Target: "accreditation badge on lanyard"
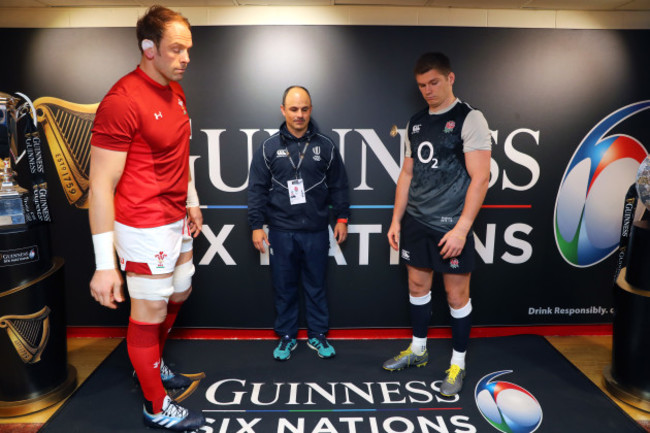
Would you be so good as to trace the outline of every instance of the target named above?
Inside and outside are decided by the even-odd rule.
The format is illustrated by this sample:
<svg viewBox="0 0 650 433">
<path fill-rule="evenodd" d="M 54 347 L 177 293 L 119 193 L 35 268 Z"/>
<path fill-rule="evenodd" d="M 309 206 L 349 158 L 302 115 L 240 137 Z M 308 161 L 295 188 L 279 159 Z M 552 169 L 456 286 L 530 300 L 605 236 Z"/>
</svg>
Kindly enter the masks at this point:
<svg viewBox="0 0 650 433">
<path fill-rule="evenodd" d="M 296 167 L 290 154 L 288 159 L 295 170 L 296 174 L 296 178 L 292 179 L 287 182 L 287 186 L 291 205 L 303 204 L 306 203 L 306 197 L 304 183 L 302 178 L 298 178 L 298 171 L 303 161 L 305 153 L 309 145 L 309 142 L 307 142 L 304 147 L 303 151 L 299 153 L 299 161 Z"/>
<path fill-rule="evenodd" d="M 291 205 L 306 203 L 306 199 L 303 179 L 294 179 L 288 181 L 288 186 L 290 202 Z"/>
</svg>

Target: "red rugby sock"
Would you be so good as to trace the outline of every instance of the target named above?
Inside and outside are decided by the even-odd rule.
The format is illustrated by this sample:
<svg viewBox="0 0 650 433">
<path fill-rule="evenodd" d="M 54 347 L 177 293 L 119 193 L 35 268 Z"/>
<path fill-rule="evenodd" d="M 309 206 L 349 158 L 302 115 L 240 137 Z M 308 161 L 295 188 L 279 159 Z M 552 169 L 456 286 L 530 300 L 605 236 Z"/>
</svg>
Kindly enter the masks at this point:
<svg viewBox="0 0 650 433">
<path fill-rule="evenodd" d="M 160 326 L 159 333 L 159 354 L 162 359 L 163 350 L 166 341 L 176 319 L 183 302 L 176 303 L 176 302 L 169 301 L 168 304 L 167 315 L 164 321 Z"/>
<path fill-rule="evenodd" d="M 164 399 L 167 394 L 162 384 L 160 372 L 159 330 L 161 325 L 138 322 L 130 318 L 127 333 L 127 346 L 129 357 L 134 368 L 144 395 L 144 398 L 152 403 L 153 413 L 161 412 Z"/>
</svg>

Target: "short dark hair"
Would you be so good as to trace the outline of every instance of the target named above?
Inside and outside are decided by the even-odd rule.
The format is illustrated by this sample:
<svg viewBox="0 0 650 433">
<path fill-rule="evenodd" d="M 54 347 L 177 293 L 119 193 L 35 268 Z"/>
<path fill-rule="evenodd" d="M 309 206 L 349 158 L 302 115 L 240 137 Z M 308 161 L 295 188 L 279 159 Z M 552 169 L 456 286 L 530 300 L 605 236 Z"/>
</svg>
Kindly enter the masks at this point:
<svg viewBox="0 0 650 433">
<path fill-rule="evenodd" d="M 153 41 L 156 47 L 159 47 L 166 27 L 171 22 L 176 21 L 185 24 L 189 30 L 191 29 L 189 21 L 179 13 L 160 5 L 152 5 L 147 11 L 137 22 L 136 26 L 136 30 L 138 46 L 142 52 L 142 41 L 146 39 Z"/>
<path fill-rule="evenodd" d="M 415 65 L 414 70 L 414 74 L 417 75 L 423 74 L 431 70 L 436 70 L 445 76 L 449 75 L 452 71 L 450 60 L 445 54 L 438 52 L 429 52 L 420 56 Z"/>
<path fill-rule="evenodd" d="M 304 90 L 307 94 L 310 100 L 310 105 L 312 100 L 310 93 L 307 88 L 304 87 L 299 85 L 290 85 L 284 92 L 282 98 L 282 105 L 284 106 L 286 98 L 288 94 L 292 89 L 296 88 Z"/>
</svg>

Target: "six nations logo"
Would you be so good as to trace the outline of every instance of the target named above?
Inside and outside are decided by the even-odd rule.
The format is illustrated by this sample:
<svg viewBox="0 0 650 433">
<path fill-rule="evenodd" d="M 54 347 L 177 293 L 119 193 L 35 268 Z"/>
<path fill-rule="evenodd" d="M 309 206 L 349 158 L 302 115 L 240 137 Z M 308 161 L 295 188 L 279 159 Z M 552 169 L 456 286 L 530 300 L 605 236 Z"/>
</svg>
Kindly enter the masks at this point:
<svg viewBox="0 0 650 433">
<path fill-rule="evenodd" d="M 478 409 L 485 419 L 496 429 L 505 433 L 533 433 L 541 424 L 543 415 L 541 406 L 535 397 L 528 391 L 518 385 L 505 381 L 493 380 L 500 376 L 511 373 L 513 370 L 504 370 L 488 374 L 479 380 L 475 388 L 475 401 Z"/>
<path fill-rule="evenodd" d="M 626 106 L 612 113 L 598 123 L 585 137 L 576 150 L 568 164 L 559 188 L 554 211 L 554 232 L 557 246 L 563 258 L 570 264 L 577 267 L 588 267 L 598 263 L 617 250 L 620 240 L 620 231 L 622 222 L 623 204 L 626 192 L 633 183 L 639 166 L 648 153 L 643 145 L 633 137 L 623 134 L 607 135 L 616 125 L 650 107 L 650 99 Z"/>
</svg>

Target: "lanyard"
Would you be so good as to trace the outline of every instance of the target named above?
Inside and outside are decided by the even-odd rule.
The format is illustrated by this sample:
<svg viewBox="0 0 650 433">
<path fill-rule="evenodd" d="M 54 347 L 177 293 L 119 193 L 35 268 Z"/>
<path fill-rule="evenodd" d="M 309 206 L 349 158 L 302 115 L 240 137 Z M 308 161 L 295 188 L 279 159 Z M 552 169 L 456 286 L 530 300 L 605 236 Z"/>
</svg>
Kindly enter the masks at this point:
<svg viewBox="0 0 650 433">
<path fill-rule="evenodd" d="M 283 135 L 282 138 L 283 143 L 287 149 L 288 154 L 288 158 L 290 162 L 296 173 L 296 179 L 298 179 L 298 172 L 303 161 L 304 157 L 305 154 L 310 143 L 311 142 L 307 141 L 301 153 L 299 150 L 299 161 L 297 165 L 294 163 L 288 148 L 285 137 Z"/>
</svg>

